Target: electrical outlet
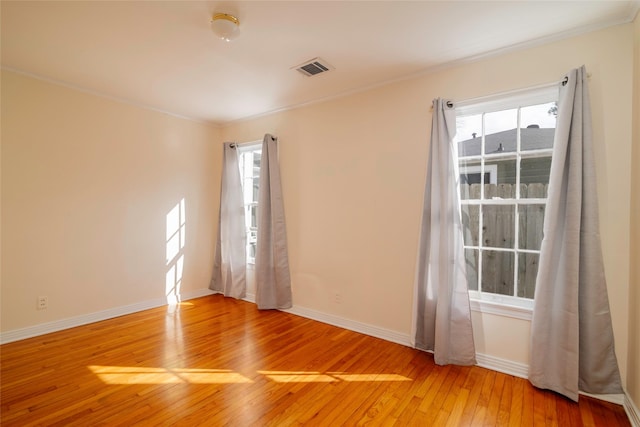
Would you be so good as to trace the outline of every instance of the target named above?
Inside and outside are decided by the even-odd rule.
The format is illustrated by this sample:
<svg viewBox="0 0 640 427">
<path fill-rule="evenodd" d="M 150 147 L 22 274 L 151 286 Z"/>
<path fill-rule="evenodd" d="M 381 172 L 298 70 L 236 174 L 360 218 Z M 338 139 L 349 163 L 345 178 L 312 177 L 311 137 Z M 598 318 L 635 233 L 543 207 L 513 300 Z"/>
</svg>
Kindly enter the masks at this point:
<svg viewBox="0 0 640 427">
<path fill-rule="evenodd" d="M 48 297 L 46 296 L 39 296 L 37 299 L 37 309 L 40 310 L 47 309 L 48 307 Z"/>
<path fill-rule="evenodd" d="M 335 304 L 341 304 L 342 298 L 342 296 L 340 292 L 336 292 L 334 293 L 334 297 L 333 299 Z"/>
</svg>

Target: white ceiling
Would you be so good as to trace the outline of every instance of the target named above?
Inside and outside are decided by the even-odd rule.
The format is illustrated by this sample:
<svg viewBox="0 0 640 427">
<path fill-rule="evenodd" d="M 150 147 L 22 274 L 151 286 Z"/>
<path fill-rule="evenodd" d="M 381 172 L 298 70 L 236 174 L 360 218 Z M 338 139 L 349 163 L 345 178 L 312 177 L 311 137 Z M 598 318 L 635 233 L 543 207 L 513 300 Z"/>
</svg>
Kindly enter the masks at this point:
<svg viewBox="0 0 640 427">
<path fill-rule="evenodd" d="M 638 1 L 599 0 L 595 1 L 405 1 L 104 1 L 3 1 L 1 7 L 1 66 L 136 104 L 199 120 L 222 123 L 328 98 L 419 73 L 451 63 L 507 49 L 517 48 L 631 21 L 638 9 Z M 215 12 L 233 13 L 240 19 L 241 35 L 230 43 L 215 38 L 210 29 L 210 17 Z M 291 68 L 318 55 L 334 66 L 336 70 L 313 77 L 306 77 Z"/>
</svg>

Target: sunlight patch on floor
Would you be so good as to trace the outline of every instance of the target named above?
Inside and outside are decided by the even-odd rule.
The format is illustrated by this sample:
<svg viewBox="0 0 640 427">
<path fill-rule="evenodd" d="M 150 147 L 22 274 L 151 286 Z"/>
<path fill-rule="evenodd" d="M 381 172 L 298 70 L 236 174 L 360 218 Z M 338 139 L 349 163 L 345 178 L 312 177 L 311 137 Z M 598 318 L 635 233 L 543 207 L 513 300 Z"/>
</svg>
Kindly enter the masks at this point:
<svg viewBox="0 0 640 427">
<path fill-rule="evenodd" d="M 351 382 L 380 382 L 403 381 L 412 381 L 412 379 L 401 375 L 395 374 L 353 374 L 337 373 L 335 374 L 330 374 L 342 381 Z"/>
<path fill-rule="evenodd" d="M 232 384 L 253 383 L 254 381 L 239 373 L 229 370 L 208 369 L 137 367 L 92 365 L 88 367 L 100 380 L 107 384 L 174 384 L 178 383 L 193 384 Z M 396 374 L 352 374 L 341 372 L 332 372 L 326 373 L 311 371 L 265 371 L 261 370 L 256 372 L 272 381 L 280 383 L 324 383 L 347 382 L 380 382 L 413 381 L 410 378 Z"/>
<path fill-rule="evenodd" d="M 227 370 L 178 368 L 172 369 L 144 367 L 100 366 L 93 365 L 88 368 L 101 380 L 107 384 L 173 384 L 178 383 L 201 384 L 227 384 L 252 383 L 253 381 L 239 373 Z"/>
<path fill-rule="evenodd" d="M 331 372 L 327 373 L 299 371 L 259 371 L 257 372 L 276 382 L 366 382 L 379 382 L 402 381 L 413 381 L 409 378 L 401 375 L 393 374 L 352 374 L 341 372 Z"/>
<path fill-rule="evenodd" d="M 339 380 L 329 375 L 318 372 L 307 372 L 285 371 L 258 371 L 258 373 L 263 375 L 275 382 L 285 383 L 288 382 L 337 382 Z"/>
</svg>

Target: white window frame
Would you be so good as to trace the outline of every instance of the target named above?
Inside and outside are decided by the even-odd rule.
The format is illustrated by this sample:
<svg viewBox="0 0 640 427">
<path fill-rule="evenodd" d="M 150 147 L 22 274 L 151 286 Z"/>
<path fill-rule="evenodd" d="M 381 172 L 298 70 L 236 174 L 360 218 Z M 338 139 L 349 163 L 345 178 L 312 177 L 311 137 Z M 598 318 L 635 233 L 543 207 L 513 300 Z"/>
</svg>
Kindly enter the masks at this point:
<svg viewBox="0 0 640 427">
<path fill-rule="evenodd" d="M 251 226 L 251 208 L 255 206 L 256 210 L 258 205 L 258 200 L 253 198 L 253 179 L 259 178 L 259 174 L 255 176 L 253 165 L 252 156 L 250 162 L 245 164 L 246 154 L 261 151 L 262 145 L 262 141 L 254 141 L 236 145 L 238 152 L 239 164 L 243 193 L 243 198 L 245 210 L 246 251 L 246 258 L 247 265 L 251 266 L 255 265 L 255 257 L 251 256 L 251 244 L 257 242 L 257 223 L 255 227 Z"/>
<path fill-rule="evenodd" d="M 456 117 L 470 116 L 558 101 L 558 92 L 557 83 L 552 84 L 467 100 L 456 103 Z M 546 204 L 547 198 L 520 199 L 519 189 L 520 179 L 520 163 L 522 158 L 545 157 L 552 155 L 552 149 L 521 151 L 519 133 L 518 133 L 516 154 L 516 198 L 507 200 L 496 199 L 490 200 L 484 200 L 484 188 L 481 186 L 481 199 L 462 200 L 461 204 L 473 205 L 494 204 L 515 205 L 515 215 L 514 220 L 516 236 L 513 249 L 506 249 L 514 254 L 514 295 L 517 295 L 518 253 L 537 253 L 541 251 L 526 250 L 518 248 L 519 206 L 529 204 Z M 533 304 L 533 299 L 469 290 L 471 310 L 526 320 L 531 320 Z M 460 174 L 467 173 L 480 173 L 482 177 L 486 172 L 490 173 L 490 183 L 497 183 L 497 165 L 487 165 L 482 161 L 480 166 L 460 166 Z M 470 249 L 478 250 L 479 269 L 478 276 L 478 286 L 481 290 L 482 227 L 480 227 L 478 239 L 478 246 L 464 246 Z M 513 157 L 514 153 L 496 154 L 486 154 L 464 158 L 470 160 L 491 160 L 503 157 Z M 484 153 L 484 140 L 485 136 L 483 131 L 481 152 Z M 518 113 L 518 128 L 520 128 L 520 114 Z"/>
</svg>

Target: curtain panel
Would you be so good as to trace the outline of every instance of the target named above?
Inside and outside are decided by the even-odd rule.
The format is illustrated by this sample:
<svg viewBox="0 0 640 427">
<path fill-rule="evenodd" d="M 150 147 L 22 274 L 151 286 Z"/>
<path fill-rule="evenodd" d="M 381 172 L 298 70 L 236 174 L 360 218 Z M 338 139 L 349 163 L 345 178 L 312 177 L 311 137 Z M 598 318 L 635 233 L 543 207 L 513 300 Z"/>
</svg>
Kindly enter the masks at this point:
<svg viewBox="0 0 640 427">
<path fill-rule="evenodd" d="M 472 365 L 476 363 L 464 253 L 459 188 L 459 175 L 457 145 L 453 140 L 456 132 L 456 121 L 455 110 L 450 102 L 437 98 L 433 103 L 433 109 L 430 152 L 424 196 L 424 202 L 417 265 L 414 301 L 413 343 L 416 348 L 433 352 L 435 361 L 439 365 L 451 364 Z"/>
<path fill-rule="evenodd" d="M 245 217 L 242 187 L 236 143 L 225 143 L 223 147 L 223 161 L 218 229 L 213 275 L 209 288 L 214 291 L 237 299 L 246 297 L 246 242 Z"/>
<path fill-rule="evenodd" d="M 292 297 L 284 207 L 277 150 L 277 137 L 267 134 L 263 138 L 260 173 L 258 200 L 258 230 L 255 262 L 256 272 L 256 303 L 259 309 L 286 309 L 292 307 Z"/>
<path fill-rule="evenodd" d="M 585 66 L 570 71 L 561 84 L 547 204 L 544 222 L 544 233 L 537 276 L 531 334 L 529 380 L 535 386 L 555 391 L 577 402 L 579 391 L 595 394 L 614 394 L 623 392 L 615 351 L 599 231 L 598 206 L 591 125 L 591 111 Z"/>
</svg>

